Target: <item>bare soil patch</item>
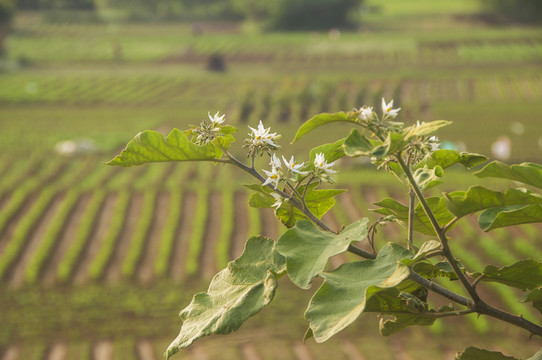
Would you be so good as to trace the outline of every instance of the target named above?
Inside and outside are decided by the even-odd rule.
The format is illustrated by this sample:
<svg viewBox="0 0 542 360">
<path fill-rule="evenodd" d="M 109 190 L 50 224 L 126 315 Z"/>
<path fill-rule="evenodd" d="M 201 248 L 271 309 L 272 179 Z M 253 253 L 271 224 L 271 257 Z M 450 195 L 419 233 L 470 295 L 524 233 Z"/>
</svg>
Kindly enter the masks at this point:
<svg viewBox="0 0 542 360">
<path fill-rule="evenodd" d="M 204 278 L 210 278 L 217 272 L 216 259 L 216 253 L 215 251 L 222 224 L 221 219 L 222 207 L 221 194 L 215 191 L 210 193 L 208 200 L 208 208 L 209 210 L 207 216 L 205 233 L 204 233 L 202 250 L 199 256 L 199 261 L 200 265 L 199 270 Z"/>
<path fill-rule="evenodd" d="M 179 281 L 185 277 L 185 267 L 188 249 L 188 244 L 192 231 L 192 226 L 194 215 L 194 211 L 197 201 L 197 194 L 191 191 L 183 194 L 183 200 L 180 223 L 178 228 L 171 261 L 170 273 L 172 278 Z"/>
<path fill-rule="evenodd" d="M 249 226 L 248 222 L 247 195 L 245 191 L 236 191 L 234 194 L 234 222 L 232 238 L 230 250 L 230 259 L 236 259 L 242 254 L 248 234 Z"/>
</svg>

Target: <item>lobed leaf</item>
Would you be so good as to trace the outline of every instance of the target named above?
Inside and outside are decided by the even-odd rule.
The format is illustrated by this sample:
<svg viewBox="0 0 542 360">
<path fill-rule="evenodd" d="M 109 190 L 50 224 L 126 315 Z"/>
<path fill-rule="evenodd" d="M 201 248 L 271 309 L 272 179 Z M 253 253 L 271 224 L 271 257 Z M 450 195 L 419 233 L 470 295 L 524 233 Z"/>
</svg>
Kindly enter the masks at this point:
<svg viewBox="0 0 542 360">
<path fill-rule="evenodd" d="M 500 207 L 514 205 L 542 204 L 542 197 L 534 192 L 524 189 L 509 189 L 503 192 L 494 191 L 481 186 L 475 186 L 470 188 L 466 192 L 460 191 L 453 192 L 444 195 L 446 199 L 446 204 L 450 212 L 456 216 L 460 217 L 495 207 Z"/>
<path fill-rule="evenodd" d="M 251 237 L 247 242 L 243 254 L 237 259 L 229 263 L 226 269 L 219 272 L 212 280 L 206 293 L 196 294 L 188 307 L 181 311 L 180 316 L 183 322 L 179 335 L 169 346 L 166 353 L 168 358 L 180 350 L 189 346 L 198 338 L 213 334 L 227 334 L 238 329 L 244 321 L 259 311 L 273 299 L 277 284 L 277 274 L 281 274 L 286 270 L 284 258 L 274 250 L 274 241 L 261 237 Z"/>
<path fill-rule="evenodd" d="M 500 352 L 496 352 L 477 348 L 473 347 L 467 347 L 463 353 L 457 353 L 455 357 L 456 360 L 519 360 L 515 358 L 505 355 Z"/>
<path fill-rule="evenodd" d="M 148 130 L 139 133 L 129 142 L 124 150 L 116 157 L 106 163 L 107 165 L 128 166 L 134 166 L 152 162 L 188 161 L 201 160 L 216 160 L 221 158 L 223 153 L 220 147 L 221 146 L 227 149 L 234 140 L 232 135 L 228 134 L 215 139 L 216 144 L 210 143 L 203 145 L 198 145 L 194 143 L 181 131 L 177 129 L 173 129 L 167 137 L 157 132 Z M 229 126 L 227 131 L 232 131 Z"/>
<path fill-rule="evenodd" d="M 299 128 L 292 142 L 293 143 L 298 140 L 306 134 L 316 128 L 325 124 L 336 122 L 345 122 L 356 123 L 356 118 L 350 117 L 347 113 L 343 112 L 339 112 L 335 113 L 323 113 L 319 114 L 308 120 Z"/>
<path fill-rule="evenodd" d="M 346 251 L 351 242 L 364 240 L 368 233 L 368 218 L 362 218 L 348 226 L 339 234 L 321 231 L 312 222 L 305 220 L 298 221 L 293 228 L 285 232 L 278 240 L 276 244 L 276 249 L 286 260 L 288 275 L 294 284 L 303 289 L 309 288 L 313 278 L 323 272 L 329 258 Z"/>
<path fill-rule="evenodd" d="M 408 221 L 408 207 L 391 198 L 387 198 L 374 204 L 381 207 L 380 209 L 372 209 L 370 210 L 383 215 L 394 215 L 402 226 L 407 227 Z M 442 226 L 448 223 L 453 217 L 446 207 L 445 199 L 437 197 L 430 197 L 425 199 L 432 210 L 438 222 Z M 420 204 L 415 207 L 413 229 L 418 232 L 427 235 L 436 235 L 429 219 Z"/>
<path fill-rule="evenodd" d="M 485 231 L 489 231 L 496 228 L 511 226 L 529 223 L 542 222 L 542 204 L 535 204 L 526 206 L 520 205 L 512 205 L 489 209 L 481 213 L 478 222 L 481 229 Z"/>
<path fill-rule="evenodd" d="M 494 177 L 513 180 L 527 184 L 538 188 L 542 188 L 542 165 L 527 162 L 513 165 L 508 165 L 498 161 L 493 161 L 487 165 L 481 170 L 474 174 L 481 178 Z"/>
<path fill-rule="evenodd" d="M 345 328 L 357 319 L 365 310 L 367 302 L 377 294 L 399 285 L 409 277 L 410 269 L 400 261 L 405 258 L 412 257 L 412 253 L 398 244 L 388 243 L 381 250 L 375 260 L 368 260 L 344 264 L 335 271 L 321 274 L 325 281 L 313 296 L 305 313 L 305 318 L 309 321 L 311 330 L 315 339 L 319 343 L 325 341 Z"/>
<path fill-rule="evenodd" d="M 486 161 L 487 157 L 479 154 L 471 153 L 461 153 L 456 150 L 446 149 L 440 149 L 432 152 L 428 158 L 418 164 L 417 167 L 426 166 L 430 168 L 433 168 L 438 165 L 444 169 L 456 164 L 460 164 L 464 166 L 469 169 Z"/>
<path fill-rule="evenodd" d="M 481 273 L 474 274 L 477 276 L 483 275 L 482 281 L 491 282 L 495 282 L 520 289 L 524 291 L 531 290 L 542 285 L 542 264 L 531 259 L 519 261 L 509 266 L 501 267 L 497 267 L 493 265 L 487 265 Z"/>
</svg>

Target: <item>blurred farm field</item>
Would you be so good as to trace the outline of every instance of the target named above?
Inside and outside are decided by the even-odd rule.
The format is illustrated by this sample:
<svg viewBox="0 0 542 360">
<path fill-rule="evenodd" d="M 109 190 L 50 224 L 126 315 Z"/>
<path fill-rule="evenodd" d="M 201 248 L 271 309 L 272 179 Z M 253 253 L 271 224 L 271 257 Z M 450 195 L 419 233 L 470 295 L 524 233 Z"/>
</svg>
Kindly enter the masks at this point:
<svg viewBox="0 0 542 360">
<path fill-rule="evenodd" d="M 203 34 L 193 35 L 191 24 L 52 24 L 36 13 L 19 14 L 8 43 L 13 68 L 0 74 L 0 306 L 0 355 L 2 359 L 108 359 L 157 359 L 178 330 L 177 314 L 195 292 L 204 290 L 211 275 L 241 253 L 245 239 L 258 232 L 275 238 L 282 231 L 270 212 L 247 207 L 248 192 L 240 184 L 251 181 L 233 169 L 207 164 L 162 164 L 131 168 L 112 168 L 102 165 L 141 129 L 154 129 L 164 133 L 198 123 L 210 113 L 221 111 L 239 130 L 234 150 L 239 155 L 243 135 L 260 120 L 283 135 L 281 155 L 305 154 L 311 146 L 343 137 L 349 129 L 341 126 L 324 128 L 292 147 L 286 145 L 299 125 L 314 113 L 346 110 L 366 104 L 378 108 L 383 96 L 402 107 L 402 121 L 449 119 L 455 123 L 440 133 L 441 140 L 489 155 L 491 143 L 504 134 L 512 140 L 512 161 L 541 161 L 542 29 L 526 27 L 489 27 L 477 21 L 471 1 L 458 1 L 445 10 L 429 0 L 406 7 L 399 1 L 367 1 L 371 10 L 358 33 L 246 33 L 241 24 L 202 24 Z M 401 354 L 413 358 L 445 358 L 469 344 L 500 350 L 521 358 L 531 354 L 542 344 L 538 341 L 485 320 L 444 321 L 428 329 L 410 329 L 390 339 L 378 336 L 374 319 L 362 319 L 343 336 L 324 345 L 300 342 L 305 326 L 301 310 L 310 294 L 301 294 L 283 279 L 275 302 L 247 324 L 246 329 L 230 338 L 212 337 L 197 344 L 184 356 L 196 358 L 270 358 L 281 348 L 280 359 L 327 359 L 333 351 L 342 351 L 344 359 L 399 359 Z M 480 233 L 474 223 L 465 223 L 454 230 L 458 242 L 468 250 L 458 255 L 471 267 L 480 258 L 500 265 L 529 255 L 541 260 L 539 228 L 531 224 L 510 232 Z M 362 215 L 377 218 L 366 209 L 389 194 L 401 197 L 404 191 L 393 178 L 350 161 L 338 177 L 338 186 L 349 189 L 326 219 L 336 229 Z M 513 301 L 515 295 L 487 286 L 487 297 L 504 307 L 533 319 L 541 318 L 530 309 Z M 450 174 L 449 183 L 464 190 L 476 180 L 460 171 Z M 210 56 L 220 54 L 227 68 L 223 74 L 206 70 Z M 422 338 L 443 339 L 451 339 L 445 346 L 423 349 L 415 345 Z M 403 236 L 397 225 L 384 228 L 379 241 Z M 54 146 L 68 140 L 59 150 L 81 150 L 80 155 L 60 156 Z M 456 339 L 446 328 L 450 323 L 464 334 Z M 345 259 L 338 257 L 331 265 L 336 266 Z"/>
</svg>

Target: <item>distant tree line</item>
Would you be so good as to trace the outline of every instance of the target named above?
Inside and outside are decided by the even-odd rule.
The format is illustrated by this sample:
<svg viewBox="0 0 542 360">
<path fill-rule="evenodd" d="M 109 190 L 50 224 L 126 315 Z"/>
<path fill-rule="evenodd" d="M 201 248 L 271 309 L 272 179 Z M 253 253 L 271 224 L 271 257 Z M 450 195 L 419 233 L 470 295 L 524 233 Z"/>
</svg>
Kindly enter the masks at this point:
<svg viewBox="0 0 542 360">
<path fill-rule="evenodd" d="M 359 17 L 359 10 L 364 0 L 270 0 L 266 1 L 256 0 L 14 0 L 17 8 L 21 10 L 94 10 L 102 13 L 107 12 L 119 14 L 123 14 L 124 18 L 130 20 L 215 20 L 230 21 L 247 20 L 262 23 L 266 28 L 289 30 L 326 30 L 332 28 L 348 28 L 356 25 Z"/>
<path fill-rule="evenodd" d="M 485 8 L 485 11 L 489 12 L 499 20 L 523 23 L 542 23 L 542 0 L 480 0 Z"/>
</svg>

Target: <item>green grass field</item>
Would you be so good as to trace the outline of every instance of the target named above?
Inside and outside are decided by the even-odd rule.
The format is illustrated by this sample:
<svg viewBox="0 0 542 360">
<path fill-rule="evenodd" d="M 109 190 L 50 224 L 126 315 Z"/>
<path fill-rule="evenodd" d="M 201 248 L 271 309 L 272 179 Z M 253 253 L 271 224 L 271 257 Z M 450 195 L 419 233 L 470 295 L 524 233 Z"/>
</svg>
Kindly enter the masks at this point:
<svg viewBox="0 0 542 360">
<path fill-rule="evenodd" d="M 161 164 L 132 168 L 112 168 L 104 165 L 140 130 L 153 129 L 166 134 L 175 127 L 185 129 L 219 110 L 239 130 L 232 151 L 242 157 L 242 137 L 260 120 L 282 135 L 280 155 L 308 158 L 309 148 L 344 137 L 350 129 L 342 125 L 317 129 L 310 138 L 288 146 L 297 127 L 311 115 L 369 105 L 379 109 L 382 96 L 401 106 L 400 121 L 448 119 L 455 123 L 438 134 L 442 141 L 491 156 L 491 144 L 502 135 L 513 141 L 510 161 L 542 161 L 542 129 L 539 116 L 542 97 L 542 29 L 531 27 L 493 27 L 480 22 L 476 2 L 465 0 L 441 3 L 427 0 L 413 2 L 370 0 L 359 31 L 337 35 L 322 33 L 246 33 L 242 24 L 204 23 L 202 35 L 192 35 L 190 24 L 51 24 L 38 13 L 19 13 L 8 41 L 9 56 L 0 80 L 0 359 L 158 359 L 179 330 L 178 313 L 196 292 L 205 290 L 210 276 L 242 252 L 244 241 L 256 231 L 274 238 L 284 230 L 275 224 L 272 212 L 247 208 L 248 190 L 241 186 L 252 181 L 244 174 L 212 164 Z M 286 278 L 281 280 L 276 300 L 233 336 L 205 338 L 184 353 L 185 358 L 198 359 L 449 359 L 468 344 L 497 350 L 525 359 L 542 346 L 541 341 L 486 319 L 443 320 L 430 328 L 411 328 L 392 338 L 379 337 L 375 317 L 365 316 L 340 336 L 324 345 L 301 341 L 306 325 L 301 312 L 311 294 L 294 289 Z M 391 194 L 406 199 L 406 192 L 392 176 L 372 170 L 357 161 L 339 163 L 338 186 L 350 189 L 325 220 L 339 227 L 359 214 L 377 219 L 368 209 L 371 203 Z M 494 263 L 540 255 L 531 249 L 540 248 L 540 227 L 532 225 L 484 236 L 468 222 L 453 233 L 464 252 L 466 267 L 485 260 Z M 540 314 L 513 301 L 513 294 L 488 286 L 483 293 L 505 308 L 540 321 Z M 461 170 L 449 172 L 438 191 L 463 190 L 478 181 Z M 54 150 L 60 142 L 68 140 L 91 145 L 89 152 L 63 157 Z M 380 233 L 378 244 L 404 237 L 403 229 L 392 223 Z M 211 54 L 222 54 L 228 71 L 219 74 L 205 69 Z"/>
</svg>

